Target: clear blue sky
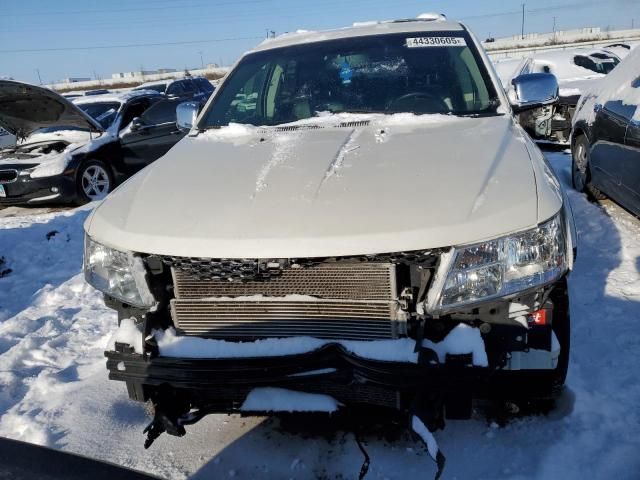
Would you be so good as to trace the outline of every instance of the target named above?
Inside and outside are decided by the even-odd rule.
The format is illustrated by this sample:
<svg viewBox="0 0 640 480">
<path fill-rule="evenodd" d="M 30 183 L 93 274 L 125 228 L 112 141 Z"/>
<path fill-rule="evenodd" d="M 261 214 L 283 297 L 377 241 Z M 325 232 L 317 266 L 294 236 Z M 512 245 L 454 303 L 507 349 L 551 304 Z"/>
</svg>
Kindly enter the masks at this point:
<svg viewBox="0 0 640 480">
<path fill-rule="evenodd" d="M 323 29 L 344 26 L 357 21 L 412 17 L 419 13 L 432 11 L 444 13 L 450 18 L 464 21 L 482 38 L 514 35 L 520 32 L 522 1 L 500 0 L 451 0 L 445 1 L 381 0 L 110 0 L 103 2 L 80 0 L 0 0 L 0 76 L 9 76 L 22 81 L 38 83 L 38 70 L 44 82 L 70 77 L 110 77 L 112 72 L 168 67 L 179 68 L 200 66 L 200 51 L 205 62 L 230 64 L 240 54 L 263 39 L 267 28 L 280 33 L 299 29 Z M 640 0 L 530 0 L 526 2 L 525 32 L 550 32 L 555 15 L 558 30 L 589 26 L 629 28 L 634 18 L 636 28 L 640 26 Z M 175 45 L 147 45 L 171 43 Z"/>
</svg>

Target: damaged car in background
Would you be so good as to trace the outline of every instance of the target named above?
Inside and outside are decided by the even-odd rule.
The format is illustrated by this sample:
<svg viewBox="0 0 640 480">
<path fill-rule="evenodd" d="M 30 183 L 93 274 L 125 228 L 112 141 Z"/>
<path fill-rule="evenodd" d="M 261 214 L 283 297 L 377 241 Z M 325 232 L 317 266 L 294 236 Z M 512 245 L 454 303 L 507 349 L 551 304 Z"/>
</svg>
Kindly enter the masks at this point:
<svg viewBox="0 0 640 480">
<path fill-rule="evenodd" d="M 574 189 L 586 193 L 593 199 L 601 199 L 608 197 L 616 201 L 635 215 L 640 217 L 640 49 L 636 48 L 607 78 L 595 84 L 583 94 L 578 105 L 574 119 L 571 145 L 572 157 L 572 178 Z"/>
<path fill-rule="evenodd" d="M 87 282 L 104 293 L 106 304 L 118 311 L 119 324 L 106 353 L 110 379 L 126 382 L 129 398 L 153 403 L 154 418 L 146 430 L 148 448 L 161 432 L 184 436 L 186 426 L 213 412 L 240 412 L 248 415 L 284 411 L 332 411 L 376 407 L 404 413 L 442 469 L 443 459 L 432 432 L 444 427 L 444 418 L 469 418 L 475 400 L 492 399 L 518 403 L 553 399 L 562 392 L 569 361 L 569 309 L 567 277 L 573 263 L 575 244 L 572 216 L 559 183 L 537 147 L 514 119 L 513 108 L 523 111 L 555 103 L 558 87 L 552 74 L 539 73 L 516 78 L 518 96 L 511 106 L 480 44 L 464 25 L 431 14 L 416 19 L 368 24 L 328 32 L 288 34 L 263 43 L 240 59 L 199 115 L 189 104 L 178 107 L 178 122 L 192 131 L 166 155 L 120 187 L 95 209 L 86 222 L 84 269 Z M 185 170 L 195 172 L 188 184 L 175 182 Z"/>
<path fill-rule="evenodd" d="M 84 203 L 102 199 L 118 184 L 164 154 L 186 134 L 176 127 L 176 107 L 184 99 L 169 99 L 154 91 L 145 90 L 118 94 L 100 94 L 80 97 L 71 101 L 48 89 L 14 81 L 0 80 L 0 125 L 19 139 L 15 146 L 0 150 L 0 204 Z"/>
<path fill-rule="evenodd" d="M 518 117 L 519 122 L 532 137 L 538 141 L 548 141 L 559 144 L 569 144 L 572 120 L 579 99 L 584 90 L 589 88 L 594 82 L 599 82 L 620 63 L 620 57 L 609 49 L 594 49 L 577 48 L 565 50 L 536 52 L 535 54 L 523 59 L 500 59 L 495 62 L 495 67 L 508 94 L 513 93 L 512 80 L 518 76 L 533 73 L 550 73 L 556 76 L 559 84 L 559 99 L 555 104 L 522 113 Z"/>
</svg>

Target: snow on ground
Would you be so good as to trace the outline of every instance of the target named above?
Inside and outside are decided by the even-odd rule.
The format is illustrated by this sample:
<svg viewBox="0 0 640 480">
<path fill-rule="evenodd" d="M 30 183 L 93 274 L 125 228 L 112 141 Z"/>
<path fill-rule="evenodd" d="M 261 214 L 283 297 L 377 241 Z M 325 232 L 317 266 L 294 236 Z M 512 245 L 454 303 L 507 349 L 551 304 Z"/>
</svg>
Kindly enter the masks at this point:
<svg viewBox="0 0 640 480">
<path fill-rule="evenodd" d="M 80 274 L 82 242 L 81 225 L 88 212 L 87 208 L 26 215 L 0 216 L 0 254 L 12 272 L 0 279 L 0 435 L 34 442 L 103 459 L 170 478 L 356 478 L 363 459 L 351 432 L 310 429 L 301 423 L 298 429 L 284 428 L 280 420 L 217 415 L 189 427 L 185 438 L 161 436 L 149 450 L 144 452 L 142 430 L 148 421 L 142 405 L 128 401 L 124 384 L 108 381 L 102 352 L 116 326 L 116 315 L 104 307 L 98 294 L 85 284 Z M 479 414 L 471 421 L 448 421 L 446 429 L 435 436 L 448 461 L 443 478 L 568 479 L 596 478 L 637 479 L 640 468 L 640 385 L 637 360 L 640 350 L 640 222 L 615 205 L 595 206 L 573 190 L 568 194 L 575 213 L 579 236 L 579 256 L 571 281 L 573 331 L 569 386 L 557 410 L 548 415 L 517 419 L 500 428 Z M 372 460 L 368 478 L 377 479 L 431 478 L 436 469 L 424 446 L 406 431 L 387 426 L 362 436 Z M 570 183 L 569 156 L 559 152 L 546 154 L 565 184 Z M 313 425 L 325 425 L 326 416 Z"/>
</svg>

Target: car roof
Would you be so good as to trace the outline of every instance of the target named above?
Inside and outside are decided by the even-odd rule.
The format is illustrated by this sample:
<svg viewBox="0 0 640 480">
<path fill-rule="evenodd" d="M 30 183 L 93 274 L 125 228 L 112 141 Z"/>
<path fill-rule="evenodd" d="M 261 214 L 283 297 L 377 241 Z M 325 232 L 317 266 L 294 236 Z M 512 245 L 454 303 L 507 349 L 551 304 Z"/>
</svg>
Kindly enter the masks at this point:
<svg viewBox="0 0 640 480">
<path fill-rule="evenodd" d="M 146 87 L 154 86 L 159 85 L 166 85 L 169 83 L 174 81 L 176 79 L 164 79 L 166 80 L 161 80 L 146 82 L 139 85 L 140 86 L 134 87 L 137 89 L 143 89 Z"/>
<path fill-rule="evenodd" d="M 274 38 L 265 40 L 251 51 L 249 53 L 302 44 L 307 43 L 348 38 L 399 33 L 426 32 L 435 31 L 453 31 L 457 32 L 464 31 L 465 27 L 458 22 L 448 21 L 442 16 L 436 14 L 433 18 L 381 21 L 357 23 L 350 27 L 323 31 L 299 31 L 291 33 L 286 33 Z"/>
<path fill-rule="evenodd" d="M 158 97 L 162 95 L 158 92 L 151 90 L 132 90 L 127 92 L 102 94 L 100 95 L 85 96 L 73 99 L 73 103 L 78 104 L 98 103 L 107 102 L 115 102 L 124 103 L 137 98 L 150 97 Z"/>
</svg>

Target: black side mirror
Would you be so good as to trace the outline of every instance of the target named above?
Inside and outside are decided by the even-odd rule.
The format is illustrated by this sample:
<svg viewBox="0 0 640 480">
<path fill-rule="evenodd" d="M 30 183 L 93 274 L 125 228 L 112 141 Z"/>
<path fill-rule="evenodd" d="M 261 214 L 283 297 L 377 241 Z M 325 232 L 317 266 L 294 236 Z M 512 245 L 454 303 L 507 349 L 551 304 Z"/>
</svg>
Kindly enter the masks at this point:
<svg viewBox="0 0 640 480">
<path fill-rule="evenodd" d="M 145 125 L 144 123 L 140 117 L 136 117 L 131 121 L 130 130 L 134 132 L 141 130 Z"/>
</svg>

